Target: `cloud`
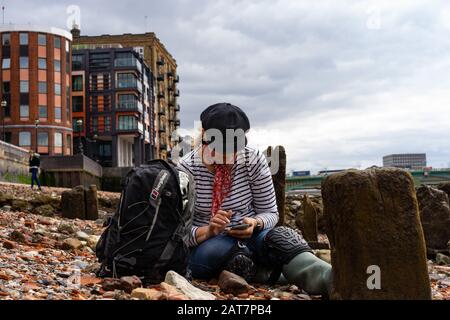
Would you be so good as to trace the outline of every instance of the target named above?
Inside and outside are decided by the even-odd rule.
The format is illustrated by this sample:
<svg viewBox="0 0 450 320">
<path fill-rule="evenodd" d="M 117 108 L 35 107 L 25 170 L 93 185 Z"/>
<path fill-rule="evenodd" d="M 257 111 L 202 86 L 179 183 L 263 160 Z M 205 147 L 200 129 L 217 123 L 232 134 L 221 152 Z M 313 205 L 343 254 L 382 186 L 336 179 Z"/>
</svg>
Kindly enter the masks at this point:
<svg viewBox="0 0 450 320">
<path fill-rule="evenodd" d="M 94 34 L 154 31 L 177 60 L 179 66 L 181 117 L 183 127 L 189 129 L 205 107 L 219 101 L 228 101 L 242 107 L 249 115 L 252 125 L 251 139 L 262 149 L 268 144 L 285 144 L 287 151 L 289 169 L 312 170 L 380 165 L 382 156 L 389 153 L 408 152 L 426 152 L 430 164 L 437 167 L 450 165 L 449 119 L 450 51 L 450 6 L 444 1 L 407 0 L 353 1 L 247 0 L 183 0 L 118 2 L 114 1 L 3 1 L 7 7 L 6 21 L 39 23 L 65 27 L 67 18 L 66 7 L 72 3 L 81 6 L 82 34 Z"/>
</svg>

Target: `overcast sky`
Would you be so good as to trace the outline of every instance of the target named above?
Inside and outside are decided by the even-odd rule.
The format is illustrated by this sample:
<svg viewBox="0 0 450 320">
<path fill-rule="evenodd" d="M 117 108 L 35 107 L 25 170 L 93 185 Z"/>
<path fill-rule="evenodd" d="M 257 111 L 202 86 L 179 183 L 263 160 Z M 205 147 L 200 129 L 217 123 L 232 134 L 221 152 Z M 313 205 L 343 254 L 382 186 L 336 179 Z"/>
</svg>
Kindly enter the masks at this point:
<svg viewBox="0 0 450 320">
<path fill-rule="evenodd" d="M 380 165 L 384 154 L 410 152 L 426 152 L 429 165 L 436 167 L 450 167 L 450 2 L 427 0 L 366 1 L 234 0 L 48 1 L 5 0 L 0 2 L 6 6 L 5 23 L 28 23 L 65 28 L 74 15 L 68 11 L 70 4 L 80 8 L 81 33 L 89 35 L 154 31 L 177 60 L 180 83 L 181 126 L 191 130 L 203 109 L 213 103 L 225 101 L 238 105 L 247 113 L 251 121 L 250 142 L 262 149 L 268 145 L 283 144 L 287 150 L 289 170 L 317 170 Z"/>
</svg>

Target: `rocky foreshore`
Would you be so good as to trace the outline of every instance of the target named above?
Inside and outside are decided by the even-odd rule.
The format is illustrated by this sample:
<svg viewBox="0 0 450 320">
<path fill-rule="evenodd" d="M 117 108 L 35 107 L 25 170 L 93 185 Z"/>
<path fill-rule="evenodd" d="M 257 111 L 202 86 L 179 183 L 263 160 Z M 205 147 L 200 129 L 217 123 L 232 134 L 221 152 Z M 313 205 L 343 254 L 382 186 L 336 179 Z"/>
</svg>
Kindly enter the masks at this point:
<svg viewBox="0 0 450 320">
<path fill-rule="evenodd" d="M 99 206 L 99 216 L 97 220 L 68 219 L 62 217 L 60 204 L 63 188 L 46 188 L 41 192 L 33 191 L 26 185 L 0 183 L 0 299 L 67 299 L 86 300 L 109 299 L 149 299 L 153 300 L 170 299 L 178 300 L 191 299 L 264 300 L 269 299 L 292 300 L 321 299 L 315 296 L 309 296 L 298 287 L 290 285 L 281 285 L 271 286 L 245 283 L 245 281 L 223 272 L 220 278 L 209 282 L 192 280 L 193 287 L 176 274 L 168 275 L 163 283 L 147 288 L 141 288 L 142 284 L 134 277 L 125 277 L 121 279 L 100 279 L 95 276 L 98 264 L 94 251 L 97 240 L 103 229 L 103 224 L 108 215 L 113 213 L 119 198 L 118 193 L 98 192 Z M 323 259 L 329 261 L 330 257 L 327 240 L 321 215 L 322 205 L 320 197 L 303 199 L 299 196 L 287 196 L 286 201 L 286 223 L 300 232 L 309 224 L 305 220 L 305 206 L 312 206 L 317 218 L 317 241 L 315 253 Z M 439 265 L 433 260 L 428 260 L 428 266 L 433 295 L 433 299 L 450 299 L 450 268 L 444 255 L 439 255 Z M 240 288 L 232 291 L 228 288 Z M 311 230 L 314 234 L 314 223 Z"/>
</svg>

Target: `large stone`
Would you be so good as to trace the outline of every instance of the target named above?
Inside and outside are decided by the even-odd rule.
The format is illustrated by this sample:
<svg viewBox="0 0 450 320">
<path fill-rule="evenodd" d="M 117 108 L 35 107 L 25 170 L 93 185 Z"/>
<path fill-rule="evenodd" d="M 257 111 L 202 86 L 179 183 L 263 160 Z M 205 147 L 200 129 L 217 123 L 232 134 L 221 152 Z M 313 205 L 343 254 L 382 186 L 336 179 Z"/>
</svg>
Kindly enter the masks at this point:
<svg viewBox="0 0 450 320">
<path fill-rule="evenodd" d="M 374 168 L 361 171 L 351 170 L 327 176 L 322 183 L 322 193 L 324 205 L 324 212 L 327 222 L 327 231 L 332 250 L 333 280 L 332 299 L 431 299 L 431 291 L 427 268 L 425 241 L 420 221 L 418 206 L 412 176 L 404 170 L 392 168 Z"/>
<path fill-rule="evenodd" d="M 318 242 L 318 232 L 317 221 L 318 215 L 315 207 L 312 202 L 309 198 L 309 196 L 305 194 L 302 200 L 302 205 L 304 213 L 303 216 L 303 229 L 302 231 L 303 235 L 308 242 Z"/>
<path fill-rule="evenodd" d="M 245 279 L 231 272 L 225 270 L 221 272 L 219 277 L 218 284 L 221 290 L 226 293 L 230 293 L 236 295 L 249 292 L 252 288 L 246 281 Z"/>
<path fill-rule="evenodd" d="M 44 216 L 53 216 L 55 211 L 54 207 L 49 204 L 45 204 L 47 205 L 42 205 L 34 208 L 33 211 L 33 213 Z"/>
<path fill-rule="evenodd" d="M 86 218 L 85 195 L 84 188 L 83 186 L 78 186 L 69 191 L 64 191 L 61 196 L 61 206 L 62 216 L 66 218 L 75 219 L 75 218 L 84 219 Z"/>
<path fill-rule="evenodd" d="M 14 199 L 11 204 L 12 210 L 22 212 L 31 210 L 32 206 L 31 205 L 27 200 L 19 199 Z"/>
<path fill-rule="evenodd" d="M 55 209 L 59 209 L 60 207 L 60 199 L 56 198 L 58 197 L 53 197 L 49 195 L 43 194 L 39 194 L 29 201 L 34 207 L 37 207 L 45 205 L 50 205 Z"/>
<path fill-rule="evenodd" d="M 440 265 L 449 265 L 450 267 L 450 257 L 446 255 L 439 253 L 437 253 L 436 258 L 436 263 Z"/>
<path fill-rule="evenodd" d="M 204 291 L 194 286 L 190 283 L 185 278 L 174 271 L 168 271 L 166 274 L 164 282 L 165 282 L 175 287 L 190 299 L 193 300 L 214 300 L 217 298 L 212 294 Z"/>
<path fill-rule="evenodd" d="M 0 207 L 3 206 L 7 205 L 11 205 L 12 201 L 13 201 L 14 197 L 6 193 L 2 192 L 0 192 Z"/>
<path fill-rule="evenodd" d="M 450 199 L 450 182 L 445 182 L 447 183 L 442 183 L 437 186 L 438 189 L 444 191 L 448 196 Z"/>
<path fill-rule="evenodd" d="M 447 244 L 450 238 L 450 215 L 449 198 L 445 192 L 431 187 L 422 185 L 417 190 L 417 196 L 420 212 L 420 216 L 425 238 L 427 249 L 430 254 L 434 253 L 434 251 L 447 251 Z"/>
<path fill-rule="evenodd" d="M 141 300 L 164 300 L 165 298 L 164 293 L 160 291 L 155 289 L 141 288 L 137 288 L 132 291 L 131 296 L 133 298 Z"/>
<path fill-rule="evenodd" d="M 73 250 L 80 249 L 83 245 L 81 241 L 75 238 L 67 238 L 62 242 L 61 249 L 66 250 Z"/>
<path fill-rule="evenodd" d="M 97 190 L 97 186 L 95 185 L 91 185 L 87 188 L 85 192 L 86 212 L 86 219 L 89 220 L 97 220 L 98 218 L 98 203 Z"/>
<path fill-rule="evenodd" d="M 127 293 L 131 294 L 133 290 L 137 288 L 142 287 L 142 283 L 139 277 L 135 276 L 125 276 L 120 278 L 120 288 L 123 290 Z"/>
<path fill-rule="evenodd" d="M 116 278 L 103 278 L 101 282 L 102 289 L 105 291 L 109 291 L 120 290 L 122 286 L 121 280 Z"/>
<path fill-rule="evenodd" d="M 161 290 L 167 300 L 189 300 L 189 298 L 173 286 L 167 283 L 163 282 L 161 282 L 160 285 Z"/>
</svg>

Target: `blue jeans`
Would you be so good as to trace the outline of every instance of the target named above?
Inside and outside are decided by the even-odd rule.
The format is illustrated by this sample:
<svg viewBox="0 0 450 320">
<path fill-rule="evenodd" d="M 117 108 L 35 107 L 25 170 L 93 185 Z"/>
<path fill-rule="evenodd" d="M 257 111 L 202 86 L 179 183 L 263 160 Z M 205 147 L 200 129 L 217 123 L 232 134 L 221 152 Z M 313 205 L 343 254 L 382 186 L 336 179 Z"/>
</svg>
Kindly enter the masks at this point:
<svg viewBox="0 0 450 320">
<path fill-rule="evenodd" d="M 191 250 L 189 265 L 193 277 L 199 279 L 210 279 L 218 275 L 227 262 L 227 259 L 230 252 L 239 240 L 227 235 L 221 234 L 205 241 Z M 271 229 L 265 229 L 261 231 L 253 233 L 252 237 L 248 239 L 239 241 L 246 244 L 247 248 L 255 255 L 256 263 L 263 263 L 264 259 L 263 252 L 263 241 L 265 236 Z"/>
<path fill-rule="evenodd" d="M 34 184 L 35 180 L 37 185 L 38 185 L 39 189 L 41 188 L 40 183 L 38 176 L 38 168 L 31 168 L 32 177 L 31 180 L 31 188 L 33 188 Z"/>
</svg>

